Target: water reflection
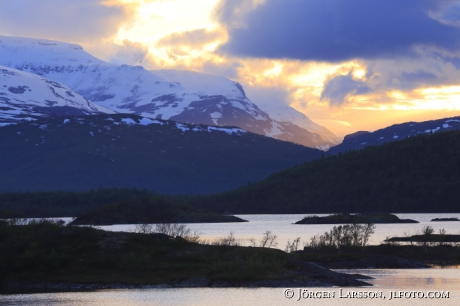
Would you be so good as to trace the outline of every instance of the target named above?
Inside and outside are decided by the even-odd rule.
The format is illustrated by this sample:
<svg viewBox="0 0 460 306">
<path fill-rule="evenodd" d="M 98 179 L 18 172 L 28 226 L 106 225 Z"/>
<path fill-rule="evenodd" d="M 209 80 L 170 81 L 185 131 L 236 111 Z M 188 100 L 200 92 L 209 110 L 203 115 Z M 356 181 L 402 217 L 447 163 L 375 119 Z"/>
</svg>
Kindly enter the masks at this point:
<svg viewBox="0 0 460 306">
<path fill-rule="evenodd" d="M 363 274 L 375 278 L 371 280 L 366 280 L 374 285 L 373 287 L 359 288 L 343 288 L 343 292 L 356 291 L 365 291 L 382 292 L 386 299 L 362 299 L 340 298 L 340 288 L 306 288 L 310 291 L 335 291 L 335 297 L 328 299 L 299 299 L 298 289 L 294 287 L 295 296 L 291 299 L 284 298 L 283 288 L 182 288 L 154 289 L 108 290 L 93 292 L 33 294 L 7 295 L 0 295 L 0 305 L 66 305 L 71 306 L 134 305 L 196 306 L 235 305 L 324 305 L 340 306 L 349 305 L 387 305 L 391 303 L 398 305 L 442 305 L 447 306 L 460 304 L 460 276 L 459 269 L 449 269 L 423 269 L 419 270 L 399 269 L 394 270 L 376 269 L 337 270 L 343 272 Z M 421 291 L 425 293 L 429 291 L 449 291 L 449 299 L 389 299 L 391 292 L 407 291 Z"/>
</svg>

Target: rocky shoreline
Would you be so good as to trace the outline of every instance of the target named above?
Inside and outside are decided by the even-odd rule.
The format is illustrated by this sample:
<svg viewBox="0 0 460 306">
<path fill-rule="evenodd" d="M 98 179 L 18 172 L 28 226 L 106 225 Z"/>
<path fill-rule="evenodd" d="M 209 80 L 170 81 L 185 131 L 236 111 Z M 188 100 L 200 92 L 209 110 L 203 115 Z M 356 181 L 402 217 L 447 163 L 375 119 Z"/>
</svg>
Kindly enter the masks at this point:
<svg viewBox="0 0 460 306">
<path fill-rule="evenodd" d="M 154 289 L 177 288 L 233 288 L 237 287 L 246 288 L 250 288 L 315 287 L 351 287 L 372 286 L 372 285 L 364 281 L 372 278 L 364 275 L 344 273 L 330 270 L 331 269 L 420 269 L 432 268 L 427 264 L 394 256 L 382 255 L 370 255 L 354 261 L 344 260 L 329 263 L 325 262 L 308 262 L 296 261 L 296 263 L 301 269 L 300 274 L 305 278 L 289 279 L 266 279 L 251 281 L 226 281 L 212 280 L 208 278 L 190 278 L 174 280 L 168 283 L 152 284 L 100 283 L 45 282 L 38 282 L 10 280 L 3 283 L 0 292 L 9 294 L 18 293 L 61 292 L 73 292 L 122 289 Z"/>
<path fill-rule="evenodd" d="M 307 280 L 303 281 L 297 280 L 265 280 L 246 282 L 242 283 L 238 282 L 216 282 L 209 279 L 192 278 L 170 283 L 137 285 L 118 283 L 111 284 L 93 283 L 86 284 L 82 283 L 56 282 L 18 282 L 12 281 L 8 282 L 2 286 L 1 294 L 28 293 L 61 292 L 79 292 L 101 290 L 128 289 L 154 289 L 177 288 L 235 288 L 239 287 L 244 288 L 262 288 L 305 287 L 334 287 L 334 285 L 318 280 Z M 343 287 L 350 286 L 369 286 L 370 284 L 350 278 L 350 281 L 344 282 Z"/>
</svg>

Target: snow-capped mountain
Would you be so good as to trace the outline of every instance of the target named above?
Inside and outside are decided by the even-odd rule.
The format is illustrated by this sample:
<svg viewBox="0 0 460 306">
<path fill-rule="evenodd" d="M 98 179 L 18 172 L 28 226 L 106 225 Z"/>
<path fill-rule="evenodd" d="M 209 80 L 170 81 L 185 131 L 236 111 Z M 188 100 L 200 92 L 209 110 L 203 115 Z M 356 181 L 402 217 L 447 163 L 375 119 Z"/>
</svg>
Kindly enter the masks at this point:
<svg viewBox="0 0 460 306">
<path fill-rule="evenodd" d="M 173 70 L 164 70 L 148 71 L 141 67 L 124 65 L 118 66 L 109 64 L 98 59 L 85 52 L 82 47 L 72 44 L 46 40 L 0 36 L 0 65 L 36 74 L 64 84 L 89 101 L 120 113 L 130 113 L 152 118 L 171 119 L 179 122 L 223 126 L 235 126 L 259 134 L 302 144 L 306 146 L 326 149 L 337 143 L 334 138 L 315 126 L 316 130 L 309 130 L 290 121 L 273 119 L 248 99 L 241 85 L 224 77 L 189 71 Z"/>
<path fill-rule="evenodd" d="M 302 113 L 291 107 L 287 105 L 276 105 L 259 103 L 258 106 L 259 108 L 269 114 L 271 118 L 279 122 L 284 122 L 294 124 L 313 133 L 318 134 L 324 139 L 331 142 L 334 146 L 342 142 L 342 138 L 338 137 L 332 132 L 326 128 L 314 122 Z"/>
<path fill-rule="evenodd" d="M 89 102 L 84 98 L 67 87 L 55 81 L 30 73 L 14 69 L 8 67 L 0 66 L 0 126 L 2 126 L 24 120 L 33 120 L 38 117 L 47 117 L 55 115 L 91 115 L 103 113 L 114 113 L 114 112 L 99 105 Z"/>
<path fill-rule="evenodd" d="M 291 113 L 280 120 L 273 118 L 271 114 L 263 110 L 248 99 L 242 86 L 222 76 L 213 75 L 185 70 L 171 70 L 154 70 L 153 73 L 171 82 L 175 81 L 181 84 L 186 91 L 195 93 L 197 97 L 180 114 L 169 117 L 169 119 L 189 123 L 198 123 L 223 126 L 238 126 L 255 133 L 293 142 L 321 149 L 328 149 L 330 145 L 334 145 L 340 142 L 334 134 L 326 129 L 314 123 L 304 115 L 290 107 L 286 106 L 284 110 Z M 311 130 L 290 121 L 290 117 L 294 117 L 297 112 L 297 121 L 301 122 L 305 119 L 310 122 Z"/>
<path fill-rule="evenodd" d="M 344 141 L 339 145 L 330 149 L 327 154 L 334 154 L 351 150 L 358 150 L 371 145 L 380 145 L 384 143 L 402 139 L 413 136 L 429 133 L 435 133 L 445 131 L 460 129 L 460 117 L 454 117 L 450 118 L 446 118 L 421 122 L 408 122 L 400 124 L 396 124 L 373 132 L 361 131 L 345 136 Z"/>
</svg>

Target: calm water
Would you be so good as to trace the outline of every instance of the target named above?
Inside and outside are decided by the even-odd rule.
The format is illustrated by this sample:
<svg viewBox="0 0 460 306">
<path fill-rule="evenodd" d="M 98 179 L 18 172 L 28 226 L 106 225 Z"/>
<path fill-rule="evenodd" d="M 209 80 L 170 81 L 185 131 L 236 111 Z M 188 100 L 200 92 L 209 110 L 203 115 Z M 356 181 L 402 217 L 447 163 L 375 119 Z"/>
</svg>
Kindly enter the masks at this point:
<svg viewBox="0 0 460 306">
<path fill-rule="evenodd" d="M 343 288 L 342 295 L 346 296 L 348 291 L 364 291 L 381 292 L 385 298 L 366 299 L 340 298 L 340 288 L 306 288 L 310 291 L 326 291 L 335 293 L 335 298 L 321 299 L 299 299 L 299 288 L 294 288 L 294 296 L 291 300 L 284 297 L 284 288 L 259 288 L 255 289 L 241 288 L 207 288 L 175 289 L 106 290 L 96 292 L 7 295 L 0 295 L 0 305 L 67 305 L 71 306 L 92 305 L 227 305 L 350 305 L 460 305 L 460 269 L 449 268 L 447 269 L 394 270 L 342 270 L 343 272 L 364 274 L 375 278 L 367 281 L 374 286 L 365 288 Z M 283 249 L 287 241 L 300 237 L 304 243 L 314 235 L 321 234 L 331 229 L 334 225 L 293 225 L 305 215 L 239 215 L 239 217 L 251 221 L 244 223 L 203 224 L 189 224 L 190 228 L 201 232 L 204 239 L 213 240 L 227 235 L 232 231 L 242 244 L 248 244 L 251 237 L 259 240 L 267 229 L 278 236 L 278 248 Z M 399 217 L 412 219 L 422 222 L 418 224 L 377 224 L 375 233 L 371 238 L 370 244 L 378 244 L 388 236 L 414 234 L 425 225 L 431 225 L 437 232 L 441 227 L 451 234 L 460 234 L 460 222 L 428 222 L 435 217 L 460 217 L 460 214 L 398 214 Z M 392 291 L 419 291 L 426 295 L 430 291 L 449 291 L 449 298 L 440 299 L 416 298 L 389 299 Z M 133 231 L 136 225 L 115 225 L 101 227 L 106 230 L 117 231 Z"/>
<path fill-rule="evenodd" d="M 250 222 L 240 223 L 221 223 L 187 224 L 191 229 L 202 233 L 201 238 L 212 241 L 226 236 L 232 231 L 237 239 L 244 245 L 249 245 L 249 240 L 254 237 L 258 242 L 262 237 L 264 232 L 270 231 L 277 236 L 278 248 L 284 249 L 288 240 L 292 240 L 301 237 L 301 244 L 309 242 L 311 237 L 328 231 L 335 225 L 304 225 L 292 224 L 304 218 L 305 214 L 291 214 L 289 215 L 237 215 L 237 216 Z M 377 224 L 375 233 L 370 238 L 370 244 L 380 244 L 387 236 L 391 237 L 397 235 L 402 237 L 406 233 L 411 235 L 416 233 L 421 230 L 423 226 L 428 225 L 432 226 L 437 234 L 439 229 L 444 228 L 448 234 L 460 234 L 460 222 L 428 222 L 435 218 L 460 217 L 460 214 L 397 214 L 397 216 L 403 219 L 411 219 L 421 222 L 413 224 Z M 135 229 L 135 225 L 114 225 L 112 226 L 102 226 L 101 229 L 112 231 L 131 231 Z"/>
</svg>

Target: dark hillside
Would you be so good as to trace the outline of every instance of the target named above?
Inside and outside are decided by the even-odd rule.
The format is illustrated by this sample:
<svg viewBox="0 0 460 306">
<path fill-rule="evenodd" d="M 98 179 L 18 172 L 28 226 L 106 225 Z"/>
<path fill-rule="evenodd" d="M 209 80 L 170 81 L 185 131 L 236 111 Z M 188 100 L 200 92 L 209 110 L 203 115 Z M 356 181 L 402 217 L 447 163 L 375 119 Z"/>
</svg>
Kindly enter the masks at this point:
<svg viewBox="0 0 460 306">
<path fill-rule="evenodd" d="M 106 115 L 45 119 L 0 127 L 0 192 L 35 191 L 87 191 L 94 188 L 144 188 L 158 193 L 181 194 L 213 193 L 228 190 L 263 179 L 272 173 L 320 157 L 321 151 L 243 131 L 238 128 L 180 124 L 172 121 L 152 120 L 132 115 Z"/>
<path fill-rule="evenodd" d="M 217 212 L 246 213 L 320 213 L 381 211 L 386 212 L 460 212 L 460 130 L 417 136 L 377 146 L 369 146 L 362 150 L 340 153 L 336 156 L 326 157 L 276 173 L 261 182 L 232 191 L 208 197 L 195 198 L 193 204 L 203 208 L 211 209 Z"/>
</svg>

